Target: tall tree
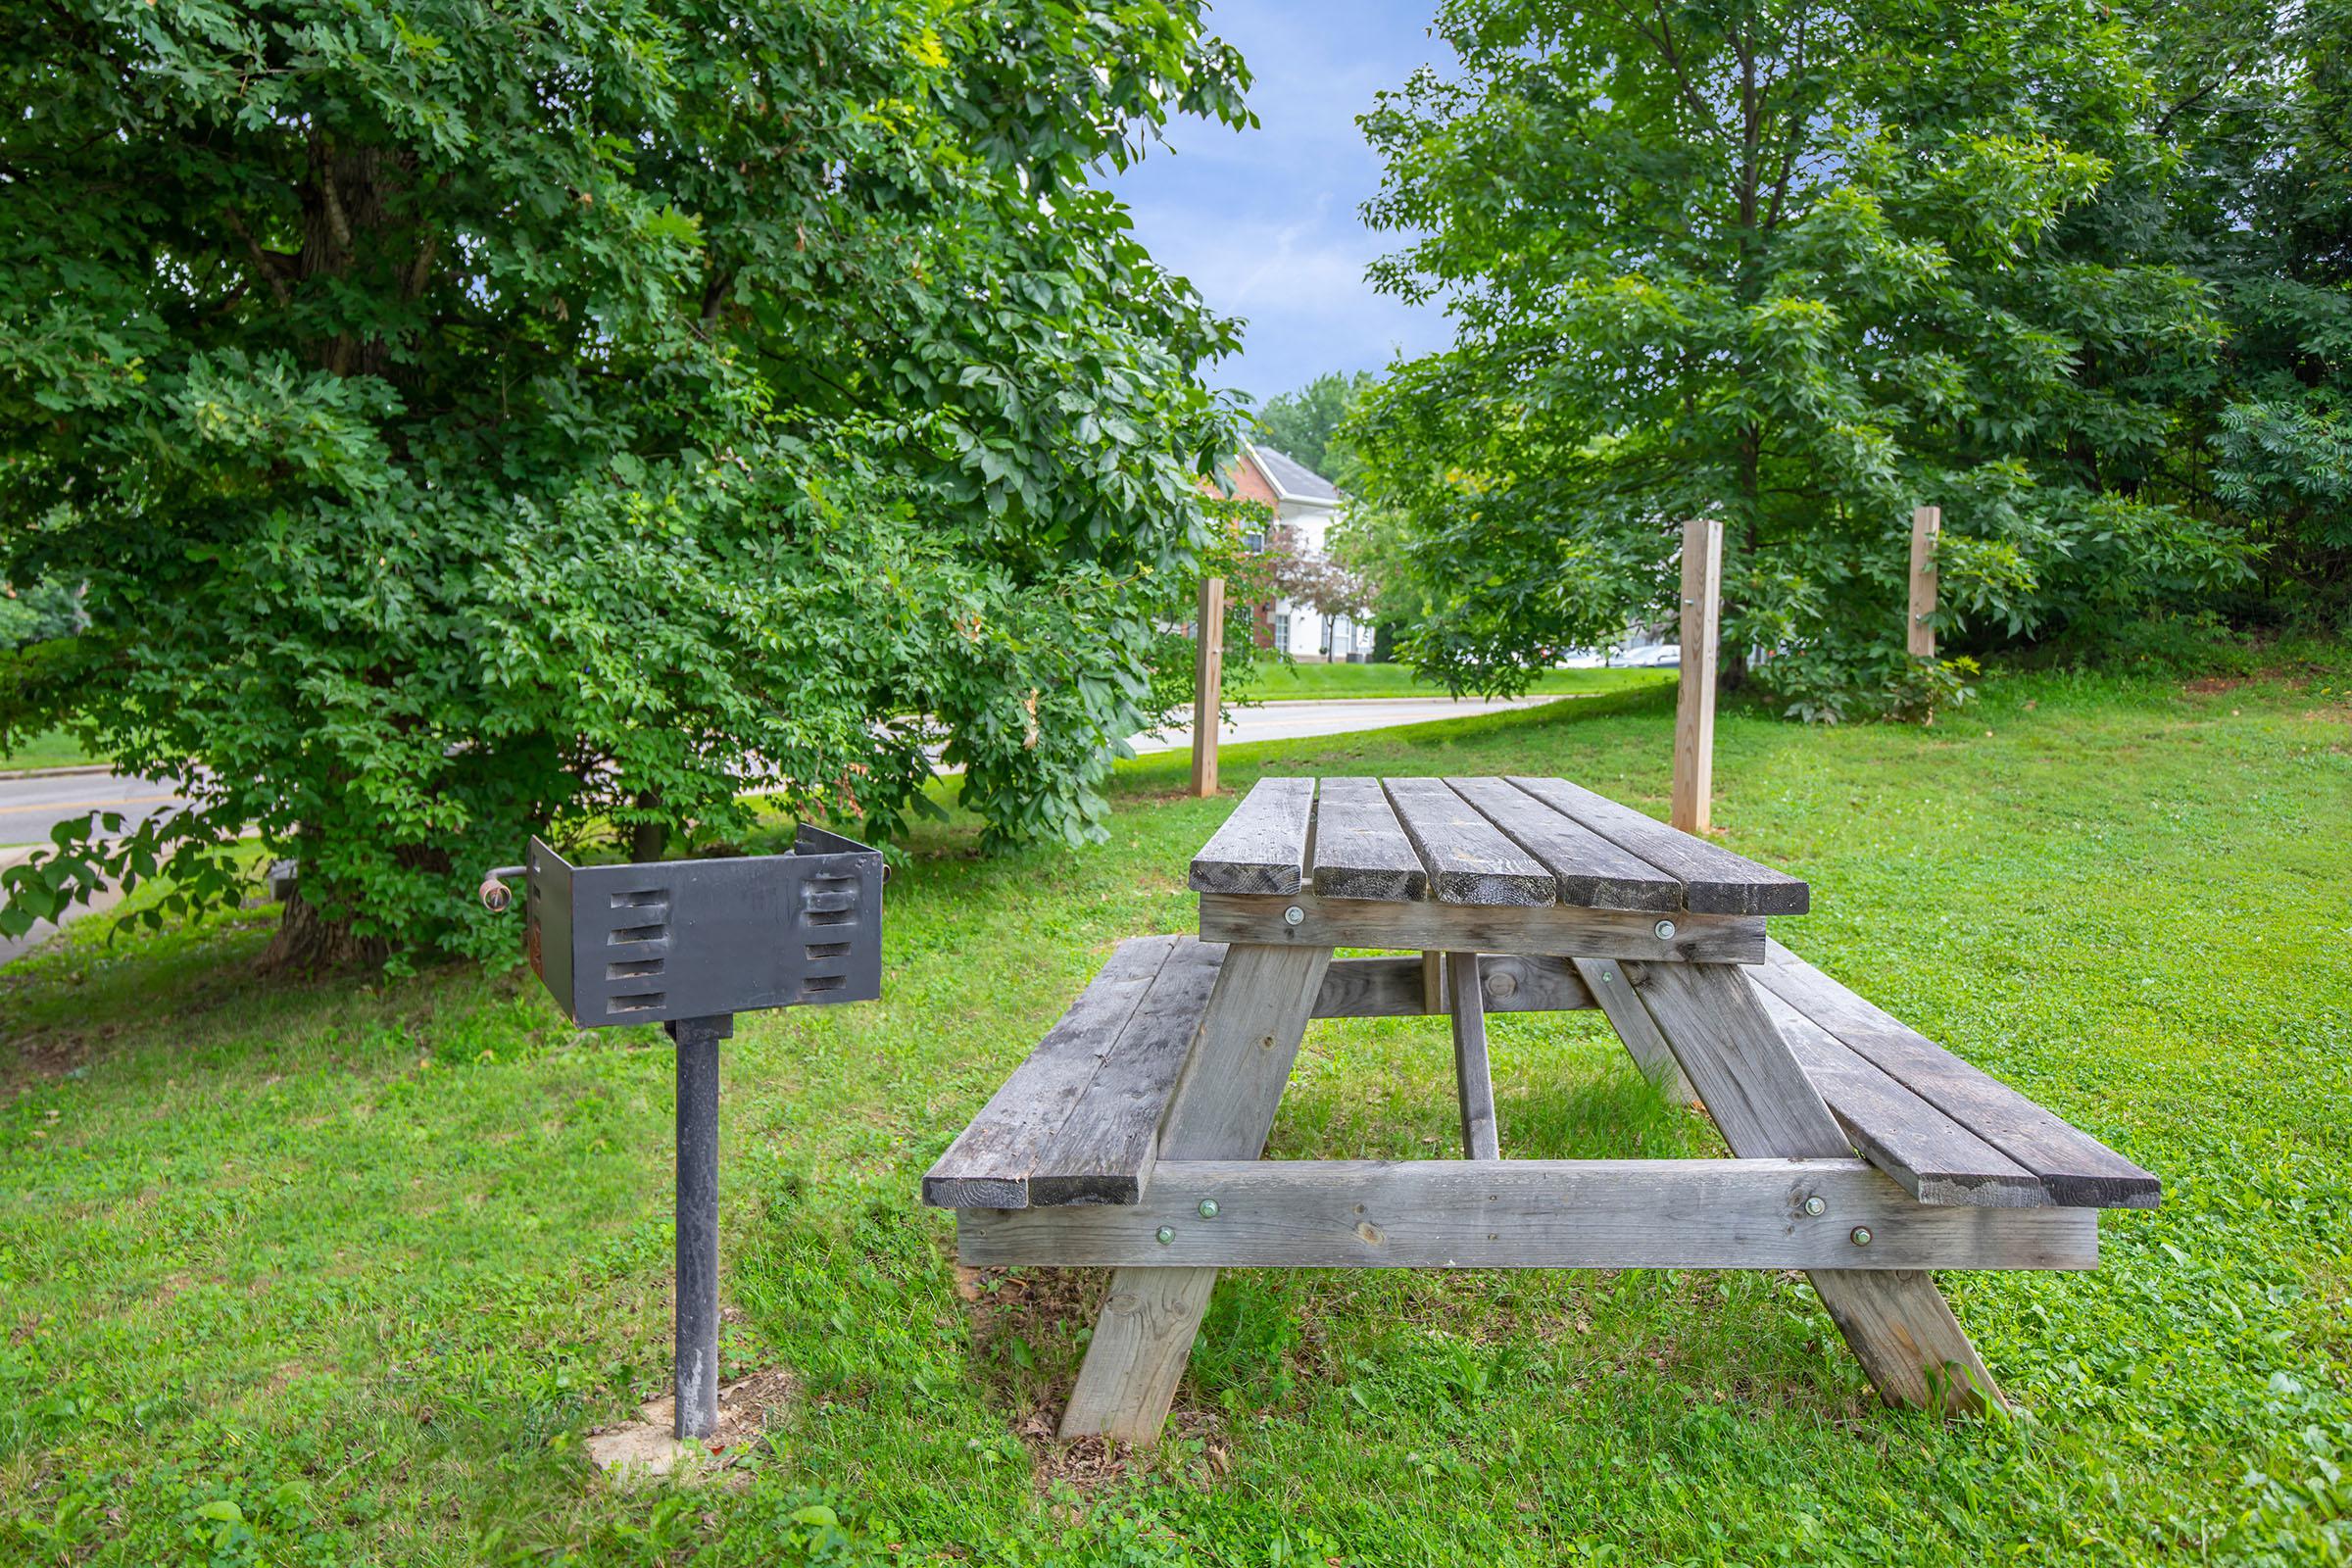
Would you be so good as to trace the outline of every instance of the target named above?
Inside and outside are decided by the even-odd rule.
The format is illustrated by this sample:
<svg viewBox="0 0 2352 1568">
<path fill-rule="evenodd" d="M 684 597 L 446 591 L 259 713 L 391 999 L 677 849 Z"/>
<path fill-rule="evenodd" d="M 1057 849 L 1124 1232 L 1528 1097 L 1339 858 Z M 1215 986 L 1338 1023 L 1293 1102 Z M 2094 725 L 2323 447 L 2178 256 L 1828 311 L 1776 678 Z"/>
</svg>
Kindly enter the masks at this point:
<svg viewBox="0 0 2352 1568">
<path fill-rule="evenodd" d="M 2245 569 L 2233 537 L 2144 493 L 2169 434 L 2165 391 L 2212 358 L 2219 328 L 2196 282 L 2134 249 L 2123 224 L 2078 220 L 2165 156 L 2141 118 L 2149 91 L 2125 24 L 2093 7 L 2038 0 L 1968 8 L 1803 0 L 1627 0 L 1591 9 L 1542 0 L 1452 0 L 1437 25 L 1461 58 L 1458 74 L 1424 71 L 1363 122 L 1388 170 L 1369 219 L 1419 237 L 1375 269 L 1381 286 L 1411 300 L 1443 300 L 1457 324 L 1452 349 L 1397 368 L 1359 421 L 1366 490 L 1409 519 L 1434 609 L 1407 651 L 1459 685 L 1509 686 L 1544 649 L 1611 639 L 1631 620 L 1670 615 L 1679 519 L 1715 508 L 1728 521 L 1724 647 L 1799 712 L 1822 717 L 1934 702 L 1962 672 L 1903 654 L 1908 514 L 1923 501 L 1943 506 L 1944 640 L 1985 641 L 2133 608 L 2152 595 L 2204 588 Z"/>
<path fill-rule="evenodd" d="M 1345 489 L 1353 476 L 1355 461 L 1340 431 L 1348 416 L 1377 378 L 1369 371 L 1347 372 L 1325 372 L 1296 391 L 1270 397 L 1257 413 L 1256 423 L 1261 440 Z"/>
<path fill-rule="evenodd" d="M 2352 2 L 2302 0 L 2290 5 L 2221 0 L 2199 7 L 2151 6 L 2135 18 L 2148 41 L 2158 88 L 2155 127 L 2184 149 L 2164 214 L 2169 251 L 2213 285 L 2231 332 L 2216 378 L 2181 399 L 2187 415 L 2172 476 L 2189 504 L 2241 522 L 2265 548 L 2261 610 L 2345 620 L 2352 608 Z"/>
<path fill-rule="evenodd" d="M 963 798 L 1002 839 L 1098 834 L 1107 749 L 1143 722 L 1150 663 L 1207 527 L 1194 487 L 1236 432 L 1195 372 L 1233 333 L 1147 256 L 1089 168 L 1126 160 L 1174 112 L 1244 122 L 1242 65 L 1187 0 L 1079 10 L 1046 0 L 814 0 L 810 3 L 248 0 L 206 7 L 65 0 L 0 13 L 0 580 L 86 582 L 89 629 L 0 673 L 0 732 L 74 717 L 125 767 L 192 776 L 194 808 L 115 842 L 72 834 L 57 857 L 12 873 L 0 929 L 17 929 L 108 871 L 172 878 L 172 908 L 236 896 L 234 836 L 249 825 L 303 865 L 277 956 L 291 961 L 507 945 L 467 907 L 479 869 L 518 858 L 526 830 L 615 824 L 637 854 L 730 842 L 748 825 L 741 791 L 887 832 L 921 802 L 931 744 L 964 768 Z"/>
</svg>

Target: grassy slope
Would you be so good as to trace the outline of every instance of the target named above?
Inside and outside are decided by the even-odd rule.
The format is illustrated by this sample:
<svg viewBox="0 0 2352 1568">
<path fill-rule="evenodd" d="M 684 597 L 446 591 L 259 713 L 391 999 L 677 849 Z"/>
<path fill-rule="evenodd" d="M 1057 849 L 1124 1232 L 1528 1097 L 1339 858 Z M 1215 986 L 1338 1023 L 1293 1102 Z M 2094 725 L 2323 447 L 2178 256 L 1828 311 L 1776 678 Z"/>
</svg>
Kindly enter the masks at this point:
<svg viewBox="0 0 2352 1568">
<path fill-rule="evenodd" d="M 0 771 L 84 764 L 95 760 L 78 740 L 62 730 L 51 730 L 25 737 L 14 751 L 0 755 Z"/>
<path fill-rule="evenodd" d="M 1245 696 L 1251 701 L 1265 701 L 1432 697 L 1445 695 L 1445 687 L 1417 679 L 1413 667 L 1403 664 L 1284 664 L 1268 662 L 1255 664 Z M 1550 669 L 1537 675 L 1528 690 L 1537 695 L 1586 695 L 1671 684 L 1675 676 L 1672 670 Z"/>
<path fill-rule="evenodd" d="M 1180 1395 L 1178 1439 L 1105 1482 L 1093 1458 L 1042 1443 L 1099 1275 L 957 1277 L 945 1217 L 914 1206 L 914 1179 L 1121 936 L 1186 924 L 1182 862 L 1231 804 L 1180 801 L 1181 757 L 1125 768 L 1110 846 L 977 860 L 962 828 L 940 829 L 892 883 L 886 1002 L 747 1018 L 725 1060 L 729 1371 L 787 1364 L 804 1382 L 737 1492 L 615 1494 L 587 1480 L 578 1438 L 662 1384 L 666 1358 L 668 1058 L 651 1031 L 577 1037 L 520 975 L 263 992 L 242 977 L 266 917 L 110 952 L 95 932 L 0 979 L 0 1556 L 44 1556 L 43 1530 L 79 1542 L 74 1560 L 146 1563 L 268 1538 L 267 1560 L 593 1561 L 793 1561 L 812 1550 L 1029 1561 L 2318 1563 L 2343 1551 L 2347 1413 L 2352 1055 L 2352 755 L 2341 671 L 2213 692 L 2052 676 L 1993 682 L 1983 705 L 1934 727 L 1806 731 L 1731 711 L 1719 732 L 1720 816 L 1735 847 L 1813 878 L 1818 913 L 1775 925 L 1800 951 L 2166 1176 L 2161 1212 L 2108 1215 L 2097 1274 L 1949 1276 L 1954 1304 L 2030 1418 L 1943 1427 L 1877 1407 L 1808 1291 L 1785 1277 L 1669 1274 L 1228 1274 Z M 1661 810 L 1670 716 L 1662 694 L 1629 694 L 1549 711 L 1253 750 L 1288 769 L 1563 772 Z M 1556 1156 L 1714 1152 L 1704 1121 L 1651 1100 L 1591 1014 L 1496 1021 L 1494 1058 L 1505 1152 Z M 1279 1154 L 1424 1155 L 1453 1147 L 1443 1028 L 1398 1020 L 1318 1024 L 1275 1134 Z"/>
</svg>

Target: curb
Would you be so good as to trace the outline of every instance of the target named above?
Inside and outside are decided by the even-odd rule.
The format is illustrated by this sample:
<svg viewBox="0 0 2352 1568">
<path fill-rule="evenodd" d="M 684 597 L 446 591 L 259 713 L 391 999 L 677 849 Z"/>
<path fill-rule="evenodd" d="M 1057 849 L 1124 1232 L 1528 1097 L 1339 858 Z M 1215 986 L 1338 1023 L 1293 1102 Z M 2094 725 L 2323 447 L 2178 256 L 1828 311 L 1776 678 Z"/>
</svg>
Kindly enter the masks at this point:
<svg viewBox="0 0 2352 1568">
<path fill-rule="evenodd" d="M 111 763 L 95 763 L 27 769 L 0 770 L 0 782 L 19 780 L 73 776 L 90 776 L 113 773 L 115 769 Z"/>
</svg>

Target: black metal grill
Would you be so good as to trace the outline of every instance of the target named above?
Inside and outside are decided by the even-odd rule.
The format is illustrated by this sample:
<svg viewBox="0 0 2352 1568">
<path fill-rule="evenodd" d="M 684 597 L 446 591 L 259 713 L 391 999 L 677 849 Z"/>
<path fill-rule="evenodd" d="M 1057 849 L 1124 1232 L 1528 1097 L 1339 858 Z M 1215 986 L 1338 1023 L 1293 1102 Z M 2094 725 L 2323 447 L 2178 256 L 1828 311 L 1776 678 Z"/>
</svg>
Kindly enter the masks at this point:
<svg viewBox="0 0 2352 1568">
<path fill-rule="evenodd" d="M 789 855 L 575 867 L 543 841 L 532 839 L 527 868 L 526 951 L 533 967 L 564 1011 L 583 1028 L 658 1022 L 799 1004 L 849 1003 L 879 998 L 883 863 L 881 854 L 840 836 L 803 825 Z"/>
</svg>

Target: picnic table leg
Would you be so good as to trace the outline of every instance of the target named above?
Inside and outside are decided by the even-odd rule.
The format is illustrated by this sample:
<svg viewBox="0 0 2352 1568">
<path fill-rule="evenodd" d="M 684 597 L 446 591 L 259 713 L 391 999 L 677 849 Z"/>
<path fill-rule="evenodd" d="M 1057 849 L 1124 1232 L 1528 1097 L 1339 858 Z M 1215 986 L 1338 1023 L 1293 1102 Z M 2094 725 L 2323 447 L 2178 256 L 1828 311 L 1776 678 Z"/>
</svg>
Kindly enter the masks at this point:
<svg viewBox="0 0 2352 1568">
<path fill-rule="evenodd" d="M 1486 1028 L 1485 1005 L 1480 956 L 1475 953 L 1451 953 L 1446 959 L 1446 979 L 1451 1024 L 1465 1159 L 1493 1160 L 1500 1158 Z"/>
<path fill-rule="evenodd" d="M 1738 1157 L 1852 1157 L 1852 1146 L 1756 998 L 1746 976 L 1734 964 L 1654 963 L 1640 966 L 1634 989 Z M 1927 1272 L 1812 1270 L 1808 1278 L 1885 1400 L 1918 1407 L 1975 1411 L 2002 1398 L 1982 1359 Z"/>
<path fill-rule="evenodd" d="M 1642 1072 L 1671 1101 L 1685 1104 L 1695 1098 L 1694 1092 L 1651 1016 L 1637 997 L 1624 964 L 1616 960 L 1576 957 L 1571 962 Z"/>
<path fill-rule="evenodd" d="M 1167 1160 L 1248 1159 L 1261 1152 L 1331 958 L 1331 949 L 1236 943 L 1229 947 L 1196 1040 L 1161 1125 L 1158 1154 Z M 1096 1434 L 1140 1445 L 1155 1442 L 1170 1407 L 1217 1277 L 1215 1268 L 1124 1267 L 1116 1270 L 1059 1430 L 1061 1438 Z"/>
</svg>

